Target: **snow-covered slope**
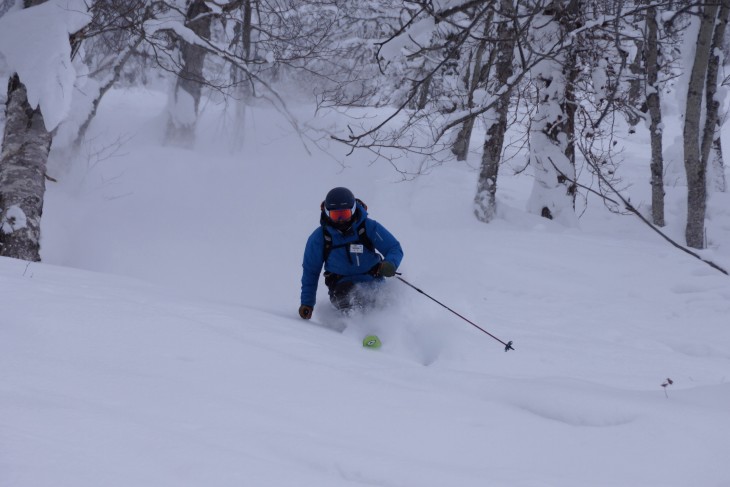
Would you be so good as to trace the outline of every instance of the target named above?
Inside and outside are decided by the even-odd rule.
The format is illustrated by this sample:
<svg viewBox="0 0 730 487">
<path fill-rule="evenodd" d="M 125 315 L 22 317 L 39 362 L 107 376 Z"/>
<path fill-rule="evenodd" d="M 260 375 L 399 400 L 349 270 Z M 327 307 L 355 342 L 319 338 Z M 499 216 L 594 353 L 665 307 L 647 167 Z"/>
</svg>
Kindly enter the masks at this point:
<svg viewBox="0 0 730 487">
<path fill-rule="evenodd" d="M 261 110 L 248 123 L 252 135 L 244 152 L 233 156 L 224 149 L 219 113 L 209 108 L 196 152 L 157 147 L 163 97 L 151 92 L 114 92 L 104 105 L 95 126 L 97 151 L 124 133 L 129 139 L 113 158 L 78 158 L 70 168 L 57 159 L 51 169 L 60 182 L 49 187 L 44 219 L 44 265 L 0 259 L 0 292 L 4 300 L 0 329 L 0 486 L 414 486 L 673 486 L 730 484 L 730 443 L 730 278 L 675 250 L 631 219 L 592 206 L 577 228 L 567 229 L 523 212 L 530 178 L 502 173 L 500 218 L 489 226 L 478 223 L 469 213 L 476 172 L 467 165 L 448 165 L 410 183 L 399 183 L 388 165 L 348 159 L 346 169 L 319 152 L 307 156 L 296 137 L 286 134 Z M 344 321 L 328 308 L 322 288 L 312 324 L 296 317 L 303 244 L 318 222 L 319 202 L 334 185 L 346 185 L 369 204 L 371 215 L 397 235 L 404 247 L 403 277 L 502 339 L 513 340 L 516 350 L 505 353 L 498 343 L 398 281 L 389 282 L 383 309 L 349 319 L 343 332 L 332 331 Z M 723 226 L 718 197 L 713 200 L 715 247 L 704 254 L 727 266 L 730 225 Z M 644 174 L 641 133 L 627 145 L 636 155 L 627 175 Z M 363 349 L 359 341 L 374 331 L 385 343 L 380 351 Z M 681 212 L 680 189 L 669 191 L 669 211 Z M 633 201 L 645 197 L 647 188 L 636 186 Z M 674 222 L 667 231 L 681 234 L 681 222 Z"/>
</svg>

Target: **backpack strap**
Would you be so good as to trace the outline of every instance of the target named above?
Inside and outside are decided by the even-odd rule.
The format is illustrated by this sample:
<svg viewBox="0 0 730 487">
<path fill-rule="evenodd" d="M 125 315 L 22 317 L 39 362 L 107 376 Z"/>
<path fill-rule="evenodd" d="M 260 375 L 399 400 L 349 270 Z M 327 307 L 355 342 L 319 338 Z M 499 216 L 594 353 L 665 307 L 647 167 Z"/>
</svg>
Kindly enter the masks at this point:
<svg viewBox="0 0 730 487">
<path fill-rule="evenodd" d="M 330 254 L 333 247 L 332 237 L 329 231 L 327 230 L 325 225 L 322 225 L 323 236 L 324 238 L 323 261 L 326 262 Z"/>
<path fill-rule="evenodd" d="M 375 246 L 367 234 L 366 227 L 366 220 L 364 220 L 356 229 L 358 240 L 337 246 L 333 246 L 332 236 L 323 223 L 322 228 L 324 240 L 323 259 L 326 262 L 331 252 L 334 248 L 339 248 L 348 246 L 352 244 L 361 243 L 369 250 L 372 252 L 376 252 Z M 349 252 L 348 253 L 348 259 L 351 259 Z"/>
<path fill-rule="evenodd" d="M 369 250 L 376 253 L 375 247 L 371 240 L 368 236 L 366 230 L 366 224 L 365 226 L 366 221 L 363 221 L 359 228 L 357 229 L 357 233 L 359 241 Z"/>
</svg>

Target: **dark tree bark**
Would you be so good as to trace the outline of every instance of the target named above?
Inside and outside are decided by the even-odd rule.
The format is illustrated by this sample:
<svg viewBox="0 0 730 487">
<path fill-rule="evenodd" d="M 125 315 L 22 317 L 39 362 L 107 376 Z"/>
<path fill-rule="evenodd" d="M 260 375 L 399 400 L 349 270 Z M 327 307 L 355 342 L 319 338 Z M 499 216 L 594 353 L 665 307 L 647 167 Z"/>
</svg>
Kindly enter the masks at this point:
<svg viewBox="0 0 730 487">
<path fill-rule="evenodd" d="M 409 109 L 419 110 L 423 110 L 427 105 L 429 101 L 431 92 L 431 85 L 433 77 L 429 75 L 422 82 L 414 81 L 412 90 L 416 93 L 409 104 Z"/>
<path fill-rule="evenodd" d="M 706 159 L 702 158 L 701 135 L 700 129 L 703 100 L 703 94 L 705 90 L 715 24 L 717 18 L 718 4 L 707 4 L 702 9 L 702 18 L 697 41 L 696 53 L 690 77 L 686 104 L 685 121 L 683 133 L 684 143 L 684 160 L 687 179 L 688 194 L 687 221 L 685 233 L 687 246 L 695 248 L 703 248 L 706 210 L 707 185 L 706 180 Z M 714 119 L 710 128 L 714 130 Z"/>
<path fill-rule="evenodd" d="M 246 113 L 253 91 L 249 74 L 234 66 L 231 70 L 231 81 L 235 90 L 232 103 L 233 117 L 233 136 L 231 140 L 231 150 L 235 152 L 242 150 L 245 141 L 246 127 Z M 234 38 L 233 43 L 234 53 L 246 63 L 252 61 L 255 56 L 254 31 L 252 27 L 254 8 L 254 0 L 239 0 L 235 5 L 240 11 L 242 20 L 234 26 Z"/>
<path fill-rule="evenodd" d="M 658 38 L 657 9 L 653 5 L 647 9 L 646 18 L 646 25 L 647 29 L 645 45 L 645 58 L 647 78 L 647 94 L 646 99 L 650 120 L 651 164 L 650 162 L 652 198 L 652 219 L 654 224 L 660 227 L 665 226 L 664 191 L 664 184 L 663 177 L 664 167 L 663 163 L 662 120 L 659 91 L 657 84 L 659 71 L 658 58 Z"/>
<path fill-rule="evenodd" d="M 252 37 L 252 19 L 253 11 L 252 0 L 243 0 L 241 7 L 243 14 L 243 20 L 241 28 L 241 38 L 243 53 L 243 58 L 247 61 L 251 60 Z"/>
<path fill-rule="evenodd" d="M 181 67 L 170 103 L 170 111 L 166 137 L 166 142 L 186 147 L 191 147 L 195 139 L 195 131 L 202 88 L 205 83 L 205 77 L 203 72 L 206 50 L 199 46 L 193 45 L 181 40 Z M 206 39 L 210 38 L 211 21 L 210 9 L 203 0 L 189 0 L 186 16 L 186 26 L 201 38 Z"/>
<path fill-rule="evenodd" d="M 566 73 L 565 98 L 562 104 L 562 110 L 566 117 L 565 123 L 560 125 L 561 129 L 566 141 L 565 154 L 573 168 L 576 164 L 575 132 L 577 107 L 576 98 L 576 82 L 580 74 L 577 59 L 577 55 L 574 49 L 570 49 L 566 57 L 566 63 L 564 69 Z"/>
<path fill-rule="evenodd" d="M 720 65 L 720 57 L 718 53 L 722 50 L 730 8 L 730 0 L 723 0 L 720 9 L 715 27 L 707 71 L 705 95 L 706 111 L 701 148 L 701 164 L 707 167 L 712 160 L 714 172 L 719 174 L 712 174 L 716 178 L 724 175 L 722 151 L 720 136 L 719 114 L 720 102 L 716 98 L 718 79 L 718 72 Z M 716 181 L 711 187 L 718 187 Z"/>
<path fill-rule="evenodd" d="M 474 201 L 474 209 L 477 219 L 483 222 L 490 222 L 496 214 L 496 195 L 498 172 L 504 144 L 504 139 L 507 128 L 507 118 L 511 93 L 507 91 L 499 96 L 498 104 L 495 109 L 496 119 L 488 126 L 484 144 L 476 195 Z M 513 72 L 513 57 L 517 34 L 511 26 L 511 20 L 515 14 L 512 0 L 501 0 L 501 22 L 498 28 L 499 44 L 496 49 L 495 86 L 497 90 L 506 85 Z"/>
<path fill-rule="evenodd" d="M 6 122 L 0 158 L 0 255 L 30 261 L 40 261 L 40 226 L 44 199 L 46 166 L 52 138 L 46 127 L 40 108 L 29 106 L 26 88 L 16 73 L 9 79 L 6 106 Z M 42 4 L 46 0 L 25 0 L 24 7 L 28 8 Z"/>
<path fill-rule="evenodd" d="M 14 75 L 9 81 L 6 108 L 6 123 L 0 163 L 0 209 L 1 213 L 0 244 L 0 255 L 31 261 L 40 261 L 40 226 L 44 199 L 46 166 L 52 139 L 51 135 L 46 129 L 42 113 L 39 108 L 31 108 L 28 102 L 26 89 L 18 76 Z"/>
<path fill-rule="evenodd" d="M 632 127 L 638 124 L 642 119 L 635 114 L 634 110 L 640 106 L 643 68 L 642 63 L 642 54 L 646 51 L 647 47 L 644 41 L 636 40 L 637 51 L 635 56 L 629 66 L 631 77 L 629 83 L 628 97 L 627 101 L 632 110 L 628 111 L 628 122 Z"/>
<path fill-rule="evenodd" d="M 712 186 L 713 190 L 719 192 L 727 192 L 727 181 L 725 173 L 725 168 L 724 159 L 721 136 L 721 130 L 727 119 L 728 113 L 718 113 L 717 124 L 715 134 L 715 138 L 710 156 L 710 164 L 713 173 Z M 722 44 L 720 49 L 723 54 L 723 58 L 726 60 L 730 59 L 730 43 L 726 39 Z M 722 82 L 723 86 L 727 84 L 727 79 Z M 726 32 L 728 27 L 725 26 Z"/>
<path fill-rule="evenodd" d="M 712 149 L 710 156 L 710 162 L 713 169 L 713 175 L 712 188 L 718 192 L 727 192 L 727 182 L 725 174 L 725 167 L 720 132 L 722 125 L 718 119 L 715 141 L 714 139 Z"/>
<path fill-rule="evenodd" d="M 474 94 L 476 90 L 482 83 L 489 73 L 483 73 L 484 57 L 486 51 L 489 29 L 492 22 L 492 15 L 490 14 L 485 24 L 484 38 L 480 41 L 474 54 L 473 62 L 471 64 L 472 69 L 467 81 L 468 85 L 467 108 L 474 108 Z M 457 134 L 452 150 L 458 161 L 463 161 L 467 159 L 470 141 L 476 117 L 471 117 L 463 123 L 462 127 Z M 488 68 L 491 64 L 493 60 L 489 60 L 486 67 Z M 492 53 L 496 52 L 492 49 Z"/>
</svg>

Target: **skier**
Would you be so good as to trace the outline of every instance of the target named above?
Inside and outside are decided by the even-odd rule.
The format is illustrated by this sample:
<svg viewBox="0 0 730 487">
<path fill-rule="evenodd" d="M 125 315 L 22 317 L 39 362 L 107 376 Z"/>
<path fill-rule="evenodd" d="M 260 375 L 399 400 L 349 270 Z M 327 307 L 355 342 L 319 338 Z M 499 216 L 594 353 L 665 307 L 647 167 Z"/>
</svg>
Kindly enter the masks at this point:
<svg viewBox="0 0 730 487">
<path fill-rule="evenodd" d="M 345 187 L 337 187 L 329 191 L 321 206 L 320 226 L 311 234 L 306 244 L 302 266 L 300 318 L 310 319 L 315 305 L 319 276 L 323 264 L 325 269 L 324 276 L 330 299 L 335 308 L 343 311 L 370 305 L 373 301 L 372 288 L 383 282 L 385 277 L 394 276 L 404 254 L 397 239 L 379 223 L 367 217 L 367 206 Z"/>
</svg>

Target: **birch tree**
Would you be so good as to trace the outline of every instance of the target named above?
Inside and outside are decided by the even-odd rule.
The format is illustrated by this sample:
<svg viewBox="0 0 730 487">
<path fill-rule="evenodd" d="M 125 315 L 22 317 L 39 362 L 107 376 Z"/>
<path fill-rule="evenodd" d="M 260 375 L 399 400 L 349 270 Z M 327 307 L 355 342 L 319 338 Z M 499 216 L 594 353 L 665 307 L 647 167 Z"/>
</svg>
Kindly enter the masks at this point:
<svg viewBox="0 0 730 487">
<path fill-rule="evenodd" d="M 31 261 L 40 261 L 40 227 L 45 189 L 45 170 L 52 138 L 46 127 L 42 112 L 38 107 L 32 108 L 28 102 L 27 89 L 16 73 L 9 81 L 6 108 L 6 121 L 2 153 L 0 157 L 0 211 L 2 211 L 0 234 L 0 255 Z"/>
<path fill-rule="evenodd" d="M 720 68 L 727 24 L 730 13 L 730 0 L 722 0 L 716 23 L 711 48 L 711 54 L 708 62 L 705 93 L 705 123 L 703 129 L 701 145 L 701 164 L 710 169 L 709 173 L 711 180 L 708 185 L 709 189 L 717 189 L 721 191 L 725 190 L 724 169 L 720 129 L 722 121 L 719 115 L 720 103 L 718 96 L 718 72 Z"/>
<path fill-rule="evenodd" d="M 4 135 L 0 157 L 0 255 L 31 261 L 40 261 L 41 221 L 45 191 L 46 166 L 52 140 L 51 132 L 62 120 L 69 108 L 75 73 L 71 65 L 71 45 L 69 40 L 88 20 L 83 3 L 61 5 L 43 0 L 26 0 L 21 11 L 6 14 L 0 21 L 0 52 L 11 70 L 8 83 Z M 54 79 L 55 83 L 46 83 L 47 78 Z"/>
<path fill-rule="evenodd" d="M 513 73 L 513 58 L 516 40 L 518 34 L 513 27 L 515 23 L 515 11 L 512 0 L 500 0 L 499 25 L 497 29 L 498 43 L 496 50 L 495 69 L 495 78 L 491 83 L 491 91 L 497 100 L 494 110 L 485 116 L 487 126 L 474 202 L 474 211 L 477 219 L 483 222 L 489 222 L 494 218 L 496 211 L 496 196 L 498 172 L 503 150 L 505 134 L 507 130 L 507 118 L 509 110 L 511 90 L 508 82 Z"/>
<path fill-rule="evenodd" d="M 706 166 L 707 159 L 702 154 L 702 125 L 714 131 L 716 120 L 702 119 L 702 110 L 710 61 L 713 38 L 718 17 L 719 5 L 715 3 L 709 3 L 701 7 L 701 15 L 695 55 L 689 79 L 685 113 L 685 121 L 683 130 L 684 162 L 687 179 L 687 220 L 685 232 L 686 242 L 689 247 L 698 248 L 704 248 L 704 237 L 707 193 Z"/>
<path fill-rule="evenodd" d="M 0 210 L 2 214 L 0 221 L 0 255 L 31 261 L 40 261 L 40 226 L 45 188 L 45 169 L 51 143 L 51 136 L 46 127 L 40 107 L 31 107 L 28 101 L 27 89 L 16 72 L 11 78 L 8 84 L 3 145 L 0 157 Z M 23 8 L 30 8 L 45 2 L 45 0 L 26 0 Z"/>
<path fill-rule="evenodd" d="M 493 62 L 493 55 L 497 54 L 497 49 L 488 49 L 488 41 L 491 28 L 494 21 L 494 14 L 490 11 L 484 23 L 484 31 L 482 37 L 469 52 L 466 72 L 463 76 L 467 98 L 464 108 L 471 109 L 475 106 L 474 99 L 476 91 L 484 86 L 485 82 L 489 77 L 489 72 Z M 476 117 L 469 117 L 462 125 L 456 136 L 452 151 L 455 155 L 457 160 L 462 161 L 467 159 L 469 146 Z M 509 20 L 505 19 L 500 23 L 501 27 Z M 425 102 L 421 107 L 425 107 Z"/>
<path fill-rule="evenodd" d="M 646 101 L 649 117 L 649 125 L 651 152 L 651 161 L 650 165 L 652 200 L 652 220 L 654 224 L 661 227 L 665 225 L 664 204 L 664 178 L 663 145 L 662 137 L 663 129 L 660 96 L 660 87 L 658 83 L 659 66 L 659 32 L 657 18 L 658 12 L 656 7 L 650 3 L 647 9 L 646 14 L 644 53 L 646 77 Z"/>
</svg>

